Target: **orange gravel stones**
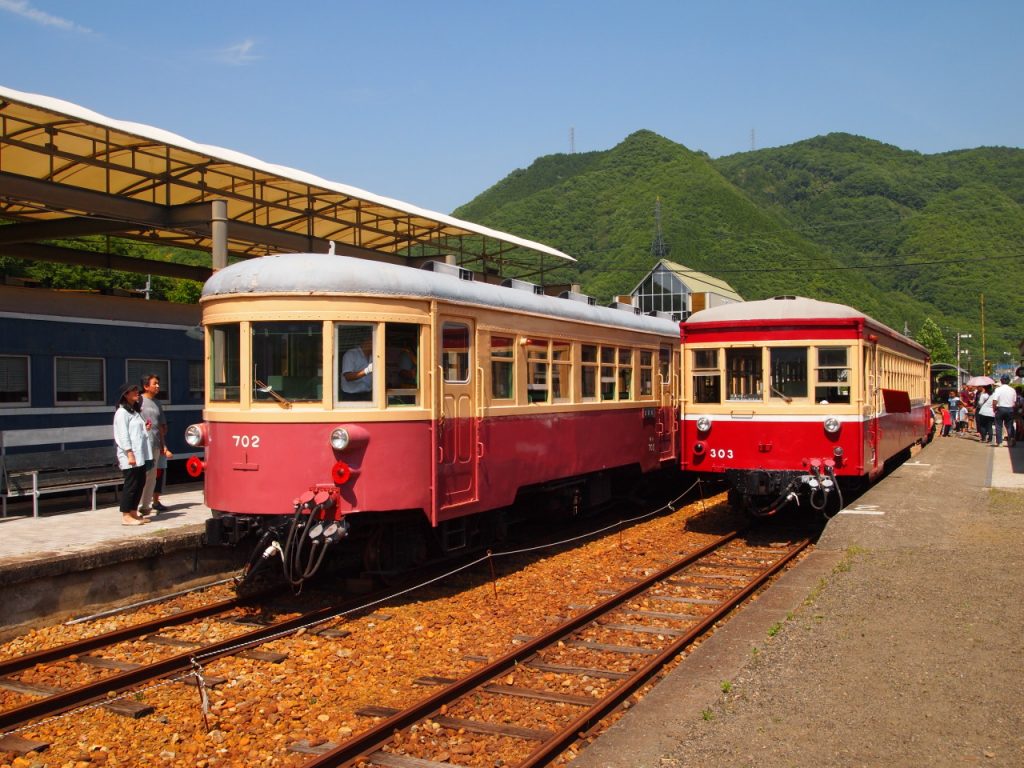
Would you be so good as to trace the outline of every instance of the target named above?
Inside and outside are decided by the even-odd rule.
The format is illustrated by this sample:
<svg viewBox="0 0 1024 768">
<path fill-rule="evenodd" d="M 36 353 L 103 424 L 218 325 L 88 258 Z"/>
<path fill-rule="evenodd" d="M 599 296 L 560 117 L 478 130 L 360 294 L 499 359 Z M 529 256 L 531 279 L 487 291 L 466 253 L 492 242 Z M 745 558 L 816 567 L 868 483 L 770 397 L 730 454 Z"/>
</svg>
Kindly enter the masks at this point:
<svg viewBox="0 0 1024 768">
<path fill-rule="evenodd" d="M 134 721 L 97 708 L 32 727 L 20 735 L 51 743 L 43 761 L 46 766 L 176 766 L 222 768 L 237 766 L 301 766 L 310 756 L 289 750 L 293 744 L 339 744 L 381 721 L 355 713 L 368 706 L 402 708 L 433 694 L 440 679 L 455 679 L 508 652 L 524 636 L 535 636 L 606 598 L 597 590 L 618 588 L 714 538 L 710 535 L 687 530 L 686 520 L 701 511 L 699 503 L 677 513 L 651 519 L 568 548 L 495 558 L 498 579 L 493 583 L 487 563 L 374 609 L 276 639 L 258 649 L 287 655 L 277 662 L 228 656 L 202 665 L 205 678 L 224 680 L 207 688 L 208 708 L 204 719 L 198 688 L 178 683 L 160 684 L 133 695 L 156 709 L 152 715 Z M 498 685 L 553 694 L 558 700 L 499 695 L 481 689 L 389 742 L 388 751 L 467 766 L 493 766 L 497 754 L 509 762 L 525 757 L 538 742 L 501 735 L 483 737 L 437 723 L 441 716 L 550 732 L 561 728 L 583 710 L 571 697 L 586 700 L 603 697 L 617 682 L 594 674 L 566 674 L 525 664 L 507 673 Z M 23 654 L 68 641 L 69 636 L 87 636 L 165 614 L 177 600 L 126 616 L 111 617 L 78 627 L 42 629 L 0 646 L 0 657 Z M 537 657 L 541 663 L 626 673 L 634 661 L 620 654 L 563 645 Z M 87 680 L 110 672 L 71 662 L 26 671 L 27 678 L 67 687 L 69 680 Z M 213 620 L 160 633 L 199 643 L 233 636 L 246 628 Z M 98 651 L 98 655 L 136 662 L 144 655 L 183 652 L 137 640 L 116 651 Z M 638 610 L 671 610 L 651 599 L 636 600 Z M 26 701 L 20 695 L 0 690 L 0 705 Z M 188 596 L 178 608 L 225 597 Z M 629 636 L 638 647 L 654 641 L 639 631 Z M 678 624 L 632 616 L 629 624 Z M 0 767 L 23 757 L 0 753 Z M 598 640 L 603 630 L 587 630 Z"/>
</svg>

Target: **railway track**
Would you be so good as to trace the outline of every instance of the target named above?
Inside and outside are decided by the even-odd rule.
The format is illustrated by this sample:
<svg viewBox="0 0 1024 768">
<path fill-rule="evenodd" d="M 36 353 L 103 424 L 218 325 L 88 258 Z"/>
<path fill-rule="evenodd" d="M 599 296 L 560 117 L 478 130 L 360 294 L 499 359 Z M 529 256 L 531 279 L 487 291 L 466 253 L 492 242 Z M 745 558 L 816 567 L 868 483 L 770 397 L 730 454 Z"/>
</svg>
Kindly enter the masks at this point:
<svg viewBox="0 0 1024 768">
<path fill-rule="evenodd" d="M 229 654 L 272 663 L 284 659 L 283 655 L 253 649 L 268 639 L 301 626 L 329 619 L 352 608 L 352 603 L 327 607 L 277 621 L 243 611 L 255 599 L 251 597 L 233 598 L 33 653 L 0 661 L 0 689 L 34 698 L 29 702 L 0 712 L 0 732 L 39 718 L 52 716 L 76 707 L 83 706 L 145 683 L 194 669 L 194 660 L 198 658 L 206 662 Z M 87 683 L 68 688 L 22 681 L 14 675 L 44 665 L 63 665 L 112 671 L 112 673 Z M 193 626 L 201 620 L 224 625 L 223 632 L 234 632 L 231 636 L 212 643 L 182 639 L 164 633 L 167 629 Z M 181 649 L 178 653 L 147 663 L 119 660 L 118 644 L 138 639 L 156 651 L 160 648 Z M 119 714 L 140 718 L 152 711 L 152 707 L 133 701 L 119 699 L 104 706 Z M 238 627 L 255 627 L 246 632 L 237 632 Z"/>
<path fill-rule="evenodd" d="M 786 545 L 746 545 L 735 531 L 618 591 L 595 606 L 578 606 L 581 612 L 540 637 L 520 638 L 520 646 L 457 681 L 436 676 L 417 681 L 420 685 L 440 686 L 440 690 L 403 711 L 373 706 L 356 712 L 378 722 L 344 744 L 293 744 L 292 750 L 314 754 L 306 768 L 361 765 L 394 768 L 456 768 L 449 760 L 484 752 L 491 762 L 499 755 L 506 765 L 526 767 L 547 764 L 605 717 L 689 645 L 708 633 L 719 620 L 749 597 L 809 544 L 809 539 Z M 496 699 L 520 699 L 541 702 L 562 713 L 559 729 L 530 727 L 507 715 L 492 722 L 479 715 L 508 708 L 489 706 Z"/>
</svg>

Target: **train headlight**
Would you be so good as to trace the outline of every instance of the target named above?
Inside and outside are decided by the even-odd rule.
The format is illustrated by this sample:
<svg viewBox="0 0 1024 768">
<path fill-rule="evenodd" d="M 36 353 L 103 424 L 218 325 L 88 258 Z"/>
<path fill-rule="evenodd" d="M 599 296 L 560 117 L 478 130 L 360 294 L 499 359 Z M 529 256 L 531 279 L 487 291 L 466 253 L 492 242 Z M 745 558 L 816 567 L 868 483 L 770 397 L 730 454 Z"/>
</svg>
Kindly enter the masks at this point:
<svg viewBox="0 0 1024 768">
<path fill-rule="evenodd" d="M 335 428 L 330 435 L 330 441 L 332 448 L 338 451 L 342 451 L 346 449 L 350 442 L 350 436 L 348 431 L 344 428 Z"/>
<path fill-rule="evenodd" d="M 198 424 L 193 424 L 186 428 L 185 433 L 185 440 L 188 445 L 192 447 L 199 447 L 205 445 L 205 435 L 202 425 Z"/>
<path fill-rule="evenodd" d="M 696 426 L 699 431 L 705 433 L 709 431 L 712 423 L 710 418 L 707 416 L 699 416 L 696 421 Z"/>
<path fill-rule="evenodd" d="M 832 434 L 838 433 L 841 425 L 839 419 L 835 417 L 827 417 L 824 422 L 824 428 L 827 433 Z"/>
</svg>

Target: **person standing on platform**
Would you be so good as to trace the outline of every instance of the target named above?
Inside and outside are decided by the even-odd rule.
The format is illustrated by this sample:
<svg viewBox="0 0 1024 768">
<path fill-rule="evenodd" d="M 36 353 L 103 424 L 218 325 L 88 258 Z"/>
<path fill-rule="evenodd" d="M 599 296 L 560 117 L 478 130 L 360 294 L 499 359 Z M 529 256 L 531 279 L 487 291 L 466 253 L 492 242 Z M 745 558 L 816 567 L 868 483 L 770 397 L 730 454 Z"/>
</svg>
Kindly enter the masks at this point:
<svg viewBox="0 0 1024 768">
<path fill-rule="evenodd" d="M 151 445 L 145 422 L 140 411 L 141 407 L 139 389 L 136 385 L 126 384 L 121 387 L 119 401 L 114 415 L 113 426 L 114 439 L 118 464 L 123 473 L 124 481 L 120 501 L 120 509 L 122 516 L 122 525 L 140 525 L 146 522 L 136 511 L 145 485 L 147 471 L 152 462 Z"/>
<path fill-rule="evenodd" d="M 166 468 L 166 461 L 172 454 L 165 447 L 165 437 L 167 429 L 166 419 L 157 397 L 160 390 L 160 378 L 154 374 L 146 374 L 141 379 L 142 394 L 141 399 L 141 414 L 147 426 L 153 460 L 153 466 L 148 471 L 138 511 L 143 516 L 154 510 L 162 511 L 166 508 L 157 501 L 158 495 L 156 488 L 162 463 Z"/>
<path fill-rule="evenodd" d="M 993 402 L 991 397 L 992 387 L 989 385 L 980 389 L 976 400 L 977 406 L 977 410 L 976 419 L 980 442 L 985 443 L 991 443 L 994 418 Z"/>
<path fill-rule="evenodd" d="M 941 435 L 942 437 L 949 436 L 953 422 L 949 407 L 945 404 L 941 406 L 941 414 L 942 424 Z"/>
<path fill-rule="evenodd" d="M 992 398 L 994 410 L 995 430 L 995 446 L 999 447 L 1002 443 L 1003 432 L 1005 426 L 1008 446 L 1013 447 L 1015 443 L 1014 426 L 1014 411 L 1017 399 L 1016 390 L 1009 385 L 1010 377 L 1004 374 L 1000 379 L 1001 383 L 992 393 Z"/>
</svg>

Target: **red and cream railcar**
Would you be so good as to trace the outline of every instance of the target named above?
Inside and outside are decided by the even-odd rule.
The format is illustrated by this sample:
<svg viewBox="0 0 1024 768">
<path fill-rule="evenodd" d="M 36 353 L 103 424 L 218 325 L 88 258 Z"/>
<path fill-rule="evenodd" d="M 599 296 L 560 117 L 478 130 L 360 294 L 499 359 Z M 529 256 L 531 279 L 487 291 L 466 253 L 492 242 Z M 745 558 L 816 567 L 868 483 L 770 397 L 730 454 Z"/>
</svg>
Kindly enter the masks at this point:
<svg viewBox="0 0 1024 768">
<path fill-rule="evenodd" d="M 726 478 L 733 499 L 754 514 L 770 514 L 790 502 L 833 513 L 843 504 L 838 481 L 849 485 L 878 477 L 887 462 L 930 436 L 930 416 L 928 408 L 929 354 L 925 348 L 849 306 L 795 297 L 737 303 L 696 312 L 682 324 L 684 371 L 680 452 L 683 469 Z"/>
<path fill-rule="evenodd" d="M 252 259 L 218 271 L 205 286 L 201 303 L 206 336 L 207 392 L 203 423 L 189 428 L 189 440 L 205 447 L 205 496 L 216 517 L 210 523 L 211 538 L 237 542 L 248 530 L 265 530 L 266 553 L 304 533 L 325 548 L 349 533 L 363 532 L 366 562 L 383 568 L 413 559 L 420 545 L 408 546 L 418 522 L 451 549 L 468 540 L 484 513 L 511 505 L 524 491 L 558 486 L 579 506 L 601 496 L 613 471 L 646 472 L 677 463 L 679 325 L 673 321 L 591 304 L 579 294 L 539 295 L 527 283 L 509 287 L 472 281 L 470 272 L 436 262 L 427 270 L 338 256 L 295 254 Z"/>
</svg>

